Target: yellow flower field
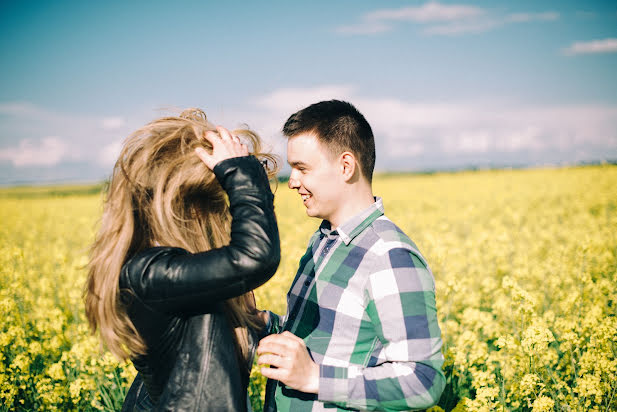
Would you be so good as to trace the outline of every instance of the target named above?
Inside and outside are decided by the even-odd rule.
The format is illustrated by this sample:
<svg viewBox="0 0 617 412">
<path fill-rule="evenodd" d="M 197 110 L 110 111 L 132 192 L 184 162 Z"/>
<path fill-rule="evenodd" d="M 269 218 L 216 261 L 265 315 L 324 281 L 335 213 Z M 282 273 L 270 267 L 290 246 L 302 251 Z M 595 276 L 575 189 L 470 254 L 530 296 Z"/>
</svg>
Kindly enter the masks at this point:
<svg viewBox="0 0 617 412">
<path fill-rule="evenodd" d="M 417 243 L 431 266 L 436 279 L 438 309 L 444 342 L 445 368 L 448 383 L 437 410 L 525 410 L 542 411 L 617 410 L 617 166 L 596 166 L 578 168 L 442 173 L 427 175 L 380 175 L 374 180 L 375 194 L 383 197 L 387 215 Z M 88 333 L 81 298 L 88 252 L 101 211 L 100 187 L 54 187 L 0 189 L 0 410 L 117 410 L 135 371 L 130 363 L 120 363 L 101 349 L 97 338 Z M 258 306 L 280 313 L 285 312 L 285 296 L 309 237 L 320 222 L 306 217 L 299 197 L 280 183 L 275 196 L 282 241 L 282 260 L 276 276 L 257 291 Z M 263 378 L 254 369 L 250 390 L 254 406 L 258 410 Z"/>
</svg>

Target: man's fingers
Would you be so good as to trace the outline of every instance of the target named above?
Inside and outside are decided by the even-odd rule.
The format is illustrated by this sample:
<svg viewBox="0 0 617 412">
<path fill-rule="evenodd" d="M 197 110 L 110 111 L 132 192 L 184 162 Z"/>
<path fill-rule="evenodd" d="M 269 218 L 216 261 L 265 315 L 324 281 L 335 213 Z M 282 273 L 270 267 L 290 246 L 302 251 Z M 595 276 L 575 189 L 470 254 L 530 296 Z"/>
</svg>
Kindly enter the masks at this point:
<svg viewBox="0 0 617 412">
<path fill-rule="evenodd" d="M 272 353 L 280 356 L 284 356 L 287 352 L 289 350 L 287 346 L 283 343 L 271 340 L 265 342 L 262 340 L 259 344 L 257 351 L 258 354 Z"/>
<path fill-rule="evenodd" d="M 277 380 L 294 389 L 309 393 L 318 393 L 319 385 L 319 366 L 312 360 L 304 342 L 302 339 L 286 331 L 277 335 L 269 335 L 261 340 L 257 349 L 259 355 L 258 362 L 259 365 L 270 365 L 270 368 L 262 367 L 260 370 L 262 375 L 268 378 Z"/>
<path fill-rule="evenodd" d="M 257 350 L 258 353 L 271 352 L 279 354 L 282 352 L 285 353 L 294 349 L 301 343 L 303 344 L 303 342 L 299 337 L 300 342 L 297 341 L 289 336 L 285 334 L 274 334 L 266 337 L 262 339 L 259 343 Z"/>
<path fill-rule="evenodd" d="M 269 365 L 274 366 L 278 368 L 286 367 L 289 363 L 287 359 L 277 355 L 269 353 L 267 353 L 258 357 L 257 363 L 260 365 Z"/>
<path fill-rule="evenodd" d="M 304 341 L 300 338 L 288 331 L 284 331 L 284 332 L 278 335 L 284 345 L 290 350 L 295 351 L 302 350 L 306 346 Z"/>
<path fill-rule="evenodd" d="M 289 373 L 287 370 L 283 369 L 268 368 L 262 367 L 260 371 L 262 375 L 266 377 L 267 378 L 277 380 L 286 383 L 288 376 L 289 378 Z"/>
<path fill-rule="evenodd" d="M 303 340 L 297 336 L 288 331 L 285 331 L 280 334 L 294 341 L 303 345 L 304 345 L 304 340 Z"/>
<path fill-rule="evenodd" d="M 276 334 L 272 334 L 263 338 L 259 341 L 258 348 L 262 346 L 267 344 L 280 342 L 280 336 L 282 335 Z"/>
</svg>

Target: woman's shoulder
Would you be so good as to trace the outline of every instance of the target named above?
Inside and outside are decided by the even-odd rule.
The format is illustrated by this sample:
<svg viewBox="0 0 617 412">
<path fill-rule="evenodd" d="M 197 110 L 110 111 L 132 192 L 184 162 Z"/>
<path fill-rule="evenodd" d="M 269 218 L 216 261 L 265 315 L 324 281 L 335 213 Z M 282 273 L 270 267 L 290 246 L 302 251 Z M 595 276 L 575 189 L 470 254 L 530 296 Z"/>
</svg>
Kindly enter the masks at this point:
<svg viewBox="0 0 617 412">
<path fill-rule="evenodd" d="M 157 265 L 159 261 L 167 261 L 175 256 L 190 254 L 187 250 L 178 247 L 160 246 L 145 249 L 135 254 L 126 260 L 122 267 L 120 278 L 121 287 L 133 289 L 131 286 L 137 282 L 142 278 L 145 272 L 152 268 L 153 265 Z"/>
</svg>

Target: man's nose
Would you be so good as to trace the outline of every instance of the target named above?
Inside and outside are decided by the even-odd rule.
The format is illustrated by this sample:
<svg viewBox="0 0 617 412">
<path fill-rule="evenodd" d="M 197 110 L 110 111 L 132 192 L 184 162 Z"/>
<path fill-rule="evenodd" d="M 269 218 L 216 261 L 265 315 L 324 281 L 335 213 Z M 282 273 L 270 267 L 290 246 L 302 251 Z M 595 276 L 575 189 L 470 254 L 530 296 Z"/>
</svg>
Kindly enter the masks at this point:
<svg viewBox="0 0 617 412">
<path fill-rule="evenodd" d="M 297 188 L 300 186 L 298 181 L 292 176 L 290 176 L 288 182 L 288 187 L 291 189 Z"/>
</svg>

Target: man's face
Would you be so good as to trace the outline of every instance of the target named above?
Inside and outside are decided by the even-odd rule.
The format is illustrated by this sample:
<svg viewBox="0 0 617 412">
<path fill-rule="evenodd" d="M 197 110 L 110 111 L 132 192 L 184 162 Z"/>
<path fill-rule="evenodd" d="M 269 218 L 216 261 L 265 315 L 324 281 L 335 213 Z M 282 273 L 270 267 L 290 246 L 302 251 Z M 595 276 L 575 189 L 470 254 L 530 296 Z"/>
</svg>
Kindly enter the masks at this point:
<svg viewBox="0 0 617 412">
<path fill-rule="evenodd" d="M 343 182 L 340 165 L 312 133 L 305 133 L 289 138 L 287 148 L 287 159 L 292 169 L 288 185 L 290 189 L 296 189 L 300 195 L 309 216 L 324 219 L 330 221 L 337 211 L 341 197 L 341 191 Z"/>
</svg>

